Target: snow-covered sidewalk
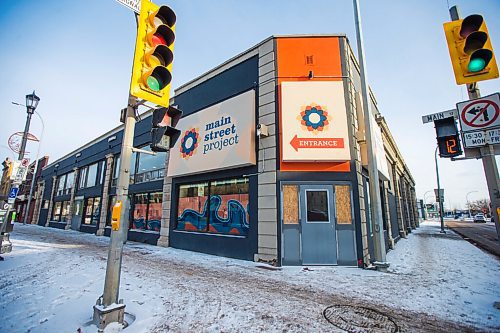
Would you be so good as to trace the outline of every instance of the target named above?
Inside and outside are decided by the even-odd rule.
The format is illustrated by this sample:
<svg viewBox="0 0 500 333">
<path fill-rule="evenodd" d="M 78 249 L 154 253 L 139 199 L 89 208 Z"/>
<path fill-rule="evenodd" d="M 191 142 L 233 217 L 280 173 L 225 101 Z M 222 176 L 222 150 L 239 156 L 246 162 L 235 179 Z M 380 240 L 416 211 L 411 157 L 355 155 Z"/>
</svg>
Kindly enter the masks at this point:
<svg viewBox="0 0 500 333">
<path fill-rule="evenodd" d="M 323 315 L 324 309 L 330 305 L 345 304 L 376 309 L 391 317 L 402 331 L 434 331 L 451 332 L 471 328 L 495 331 L 500 329 L 500 310 L 494 308 L 493 303 L 500 300 L 500 261 L 463 240 L 451 231 L 445 235 L 439 234 L 439 223 L 425 222 L 406 239 L 399 241 L 395 250 L 388 253 L 387 258 L 391 264 L 389 273 L 345 267 L 285 267 L 280 270 L 263 269 L 256 263 L 218 257 L 192 252 L 128 242 L 125 247 L 120 294 L 126 305 L 126 311 L 137 317 L 124 332 L 307 332 L 342 331 L 328 322 Z M 16 224 L 12 234 L 13 250 L 0 265 L 0 332 L 76 332 L 79 327 L 82 332 L 96 332 L 96 327 L 88 324 L 91 319 L 93 304 L 102 292 L 109 238 L 37 226 Z"/>
</svg>

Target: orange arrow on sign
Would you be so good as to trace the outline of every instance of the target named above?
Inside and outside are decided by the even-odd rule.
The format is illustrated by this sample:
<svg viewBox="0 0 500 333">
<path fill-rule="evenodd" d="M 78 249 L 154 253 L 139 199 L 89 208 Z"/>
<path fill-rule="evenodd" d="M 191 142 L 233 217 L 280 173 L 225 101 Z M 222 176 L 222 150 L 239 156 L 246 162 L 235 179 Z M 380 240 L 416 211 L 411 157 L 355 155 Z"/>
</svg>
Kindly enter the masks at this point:
<svg viewBox="0 0 500 333">
<path fill-rule="evenodd" d="M 344 138 L 298 138 L 296 134 L 290 142 L 291 146 L 298 152 L 298 148 L 344 148 Z"/>
</svg>

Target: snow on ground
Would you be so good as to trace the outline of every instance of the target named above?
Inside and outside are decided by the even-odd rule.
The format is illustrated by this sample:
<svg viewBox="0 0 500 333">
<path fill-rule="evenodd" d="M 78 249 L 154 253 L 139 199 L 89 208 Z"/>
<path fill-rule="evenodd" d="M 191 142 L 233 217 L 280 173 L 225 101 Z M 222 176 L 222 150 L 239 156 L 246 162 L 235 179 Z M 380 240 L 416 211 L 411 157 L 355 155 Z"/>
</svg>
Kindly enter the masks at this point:
<svg viewBox="0 0 500 333">
<path fill-rule="evenodd" d="M 228 332 L 339 331 L 322 317 L 324 307 L 344 301 L 356 304 L 372 304 L 374 308 L 390 311 L 407 329 L 416 327 L 419 313 L 438 318 L 442 322 L 455 322 L 484 330 L 500 330 L 500 310 L 493 308 L 493 303 L 500 300 L 500 261 L 465 241 L 450 230 L 446 235 L 439 234 L 439 223 L 425 222 L 407 238 L 399 241 L 395 250 L 388 252 L 387 259 L 391 264 L 389 273 L 346 267 L 285 267 L 280 270 L 263 269 L 256 263 L 131 242 L 125 245 L 120 294 L 126 305 L 126 311 L 137 318 L 124 332 L 193 332 Z M 0 264 L 0 332 L 76 332 L 79 327 L 83 333 L 98 331 L 96 327 L 90 324 L 93 303 L 102 294 L 109 238 L 71 231 L 16 224 L 12 235 L 13 249 Z M 116 327 L 108 327 L 107 332 L 117 332 Z M 423 325 L 419 331 L 430 330 Z M 446 331 L 444 323 L 441 330 Z"/>
</svg>

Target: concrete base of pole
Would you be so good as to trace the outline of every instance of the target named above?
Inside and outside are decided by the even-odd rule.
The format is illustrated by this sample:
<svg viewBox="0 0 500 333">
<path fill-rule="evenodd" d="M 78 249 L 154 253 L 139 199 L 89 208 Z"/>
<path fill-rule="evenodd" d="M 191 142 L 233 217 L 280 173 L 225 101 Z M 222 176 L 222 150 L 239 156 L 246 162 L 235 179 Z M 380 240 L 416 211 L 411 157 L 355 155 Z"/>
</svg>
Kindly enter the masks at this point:
<svg viewBox="0 0 500 333">
<path fill-rule="evenodd" d="M 10 242 L 10 238 L 9 233 L 4 233 L 4 234 L 0 236 L 2 238 L 1 242 L 0 254 L 12 252 L 12 243 Z"/>
<path fill-rule="evenodd" d="M 117 322 L 124 325 L 125 304 L 112 304 L 106 307 L 102 305 L 96 304 L 94 306 L 93 323 L 97 326 L 100 331 L 104 330 L 107 325 L 113 322 Z"/>
<path fill-rule="evenodd" d="M 378 262 L 376 260 L 373 264 L 377 269 L 379 271 L 383 272 L 387 272 L 388 268 L 390 265 L 390 263 L 388 262 Z"/>
</svg>

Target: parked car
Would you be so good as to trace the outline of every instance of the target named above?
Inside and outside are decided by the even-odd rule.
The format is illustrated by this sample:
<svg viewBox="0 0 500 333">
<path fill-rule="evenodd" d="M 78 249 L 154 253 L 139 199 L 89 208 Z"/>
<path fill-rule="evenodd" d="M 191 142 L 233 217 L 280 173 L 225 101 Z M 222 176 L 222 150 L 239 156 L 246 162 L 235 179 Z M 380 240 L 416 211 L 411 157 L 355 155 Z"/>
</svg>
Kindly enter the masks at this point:
<svg viewBox="0 0 500 333">
<path fill-rule="evenodd" d="M 478 223 L 485 223 L 486 221 L 484 214 L 476 214 L 474 217 L 474 218 L 473 222 Z"/>
</svg>

